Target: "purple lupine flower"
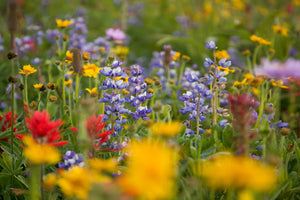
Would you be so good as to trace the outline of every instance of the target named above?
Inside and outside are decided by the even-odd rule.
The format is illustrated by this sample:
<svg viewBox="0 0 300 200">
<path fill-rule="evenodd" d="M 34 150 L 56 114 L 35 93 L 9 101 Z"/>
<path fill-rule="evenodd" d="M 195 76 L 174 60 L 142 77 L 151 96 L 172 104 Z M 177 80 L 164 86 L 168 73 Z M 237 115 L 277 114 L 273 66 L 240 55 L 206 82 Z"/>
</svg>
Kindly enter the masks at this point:
<svg viewBox="0 0 300 200">
<path fill-rule="evenodd" d="M 203 63 L 204 67 L 208 68 L 209 67 L 215 63 L 209 58 L 205 58 L 205 62 Z"/>
<path fill-rule="evenodd" d="M 206 43 L 205 48 L 208 49 L 216 49 L 217 48 L 215 42 L 214 41 L 210 41 Z"/>
<path fill-rule="evenodd" d="M 227 122 L 229 121 L 225 119 L 224 119 L 220 121 L 219 124 L 220 127 L 224 128 L 229 125 L 231 124 Z"/>
<path fill-rule="evenodd" d="M 41 61 L 41 59 L 37 57 L 31 60 L 31 64 L 36 65 L 40 63 Z"/>
<path fill-rule="evenodd" d="M 83 157 L 78 154 L 77 154 L 73 151 L 69 151 L 71 150 L 67 151 L 63 157 L 64 161 L 65 162 L 59 162 L 58 164 L 59 168 L 68 169 L 73 166 L 76 165 L 81 166 L 79 167 L 83 167 L 84 166 Z"/>
</svg>

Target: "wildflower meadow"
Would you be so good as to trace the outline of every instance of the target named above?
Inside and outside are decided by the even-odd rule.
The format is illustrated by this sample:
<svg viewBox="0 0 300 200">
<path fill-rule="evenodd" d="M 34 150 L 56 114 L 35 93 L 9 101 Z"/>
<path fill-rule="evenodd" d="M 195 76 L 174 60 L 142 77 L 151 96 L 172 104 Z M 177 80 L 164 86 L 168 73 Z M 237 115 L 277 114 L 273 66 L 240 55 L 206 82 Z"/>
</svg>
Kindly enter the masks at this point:
<svg viewBox="0 0 300 200">
<path fill-rule="evenodd" d="M 236 200 L 296 200 L 300 198 L 300 0 L 72 0 L 0 0 L 0 200 L 76 200 Z"/>
</svg>

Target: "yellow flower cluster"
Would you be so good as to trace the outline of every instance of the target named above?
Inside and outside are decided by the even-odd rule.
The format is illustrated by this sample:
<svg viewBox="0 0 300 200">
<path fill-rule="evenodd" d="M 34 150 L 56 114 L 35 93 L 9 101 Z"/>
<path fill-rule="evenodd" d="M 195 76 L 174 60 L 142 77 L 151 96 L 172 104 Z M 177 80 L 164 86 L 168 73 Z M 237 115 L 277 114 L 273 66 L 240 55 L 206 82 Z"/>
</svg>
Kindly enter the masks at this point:
<svg viewBox="0 0 300 200">
<path fill-rule="evenodd" d="M 65 81 L 64 84 L 65 86 L 69 86 L 72 85 L 72 80 L 67 80 L 69 81 Z"/>
<path fill-rule="evenodd" d="M 216 58 L 221 59 L 223 58 L 230 59 L 230 57 L 227 51 L 225 50 L 219 50 L 215 52 L 215 54 Z"/>
<path fill-rule="evenodd" d="M 30 63 L 29 65 L 24 65 L 22 70 L 21 68 L 19 73 L 22 74 L 26 75 L 26 76 L 30 74 L 35 73 L 37 70 L 35 68 L 31 67 Z"/>
<path fill-rule="evenodd" d="M 117 168 L 117 163 L 114 159 L 102 160 L 94 158 L 86 162 L 89 164 L 85 167 L 74 166 L 68 171 L 60 171 L 58 175 L 53 174 L 48 174 L 44 179 L 43 184 L 46 189 L 49 190 L 53 189 L 54 186 L 57 185 L 60 187 L 64 195 L 68 198 L 88 199 L 88 195 L 93 183 L 107 183 L 111 182 L 111 178 L 101 173 L 108 172 L 113 173 Z"/>
<path fill-rule="evenodd" d="M 245 85 L 249 85 L 255 87 L 259 86 L 263 81 L 264 79 L 261 77 L 256 77 L 248 73 L 243 75 L 244 77 L 244 78 L 242 82 L 236 81 L 234 82 L 233 86 L 236 87 L 234 86 Z"/>
<path fill-rule="evenodd" d="M 42 164 L 46 163 L 51 164 L 55 164 L 60 161 L 60 154 L 58 150 L 54 147 L 50 145 L 46 144 L 40 144 L 36 143 L 34 139 L 32 137 L 28 136 L 24 136 L 22 140 L 27 147 L 24 150 L 24 156 L 33 164 Z"/>
<path fill-rule="evenodd" d="M 271 42 L 264 39 L 255 35 L 252 35 L 250 38 L 251 41 L 256 42 L 260 45 L 270 45 L 271 43 Z"/>
<path fill-rule="evenodd" d="M 288 36 L 288 29 L 285 28 L 278 25 L 275 25 L 271 28 L 273 28 L 274 33 L 278 33 L 284 36 Z"/>
<path fill-rule="evenodd" d="M 150 141 L 144 140 L 141 142 L 134 142 L 130 144 L 130 148 L 128 150 L 129 155 L 128 160 L 128 167 L 123 176 L 119 178 L 118 182 L 126 194 L 136 197 L 140 197 L 142 199 L 167 199 L 171 197 L 174 190 L 174 179 L 176 175 L 176 163 L 178 159 L 173 149 L 158 141 Z"/>
<path fill-rule="evenodd" d="M 87 88 L 84 90 L 88 91 L 91 96 L 96 97 L 98 95 L 97 88 L 98 87 L 95 87 L 91 89 Z"/>
<path fill-rule="evenodd" d="M 229 188 L 234 189 L 251 189 L 257 191 L 267 191 L 271 189 L 274 185 L 276 181 L 276 176 L 272 167 L 266 166 L 248 157 L 238 157 L 230 155 L 220 155 L 210 160 L 208 160 L 202 163 L 199 168 L 200 169 L 199 173 L 205 180 L 210 187 L 221 189 L 225 189 Z"/>
<path fill-rule="evenodd" d="M 234 73 L 235 71 L 233 68 L 231 71 L 229 67 L 224 67 L 226 68 L 219 66 L 218 69 L 222 71 L 225 71 L 227 73 L 224 75 L 228 75 L 229 72 Z"/>
<path fill-rule="evenodd" d="M 41 83 L 37 84 L 35 84 L 33 85 L 35 89 L 39 89 L 42 88 L 43 84 Z"/>
<path fill-rule="evenodd" d="M 96 78 L 97 76 L 97 74 L 101 73 L 98 71 L 102 68 L 97 67 L 95 64 L 87 63 L 87 64 L 83 66 L 83 70 L 82 72 L 83 76 L 91 77 Z"/>
<path fill-rule="evenodd" d="M 284 89 L 288 89 L 290 87 L 283 85 L 283 81 L 281 80 L 277 80 L 271 79 L 271 81 L 270 81 L 272 85 L 272 86 L 279 87 Z"/>
<path fill-rule="evenodd" d="M 79 167 L 77 166 L 73 166 L 70 171 L 65 171 L 63 172 L 61 177 L 57 180 L 57 184 L 61 189 L 64 195 L 68 198 L 77 197 L 75 198 L 83 199 L 87 199 L 89 190 L 90 190 L 92 183 L 92 177 L 88 169 Z"/>
<path fill-rule="evenodd" d="M 73 61 L 73 53 L 72 53 L 68 50 L 66 53 L 66 55 L 65 62 L 68 63 L 72 63 Z"/>
<path fill-rule="evenodd" d="M 112 48 L 111 51 L 113 53 L 119 56 L 126 56 L 129 52 L 129 48 L 127 47 L 118 45 L 116 48 Z"/>
<path fill-rule="evenodd" d="M 153 135 L 169 136 L 173 136 L 176 135 L 180 132 L 182 127 L 180 123 L 178 122 L 172 122 L 170 123 L 159 123 L 153 124 L 150 131 L 152 134 Z"/>
<path fill-rule="evenodd" d="M 66 20 L 56 19 L 56 23 L 59 28 L 64 28 L 72 24 L 74 22 L 72 21 Z"/>
</svg>

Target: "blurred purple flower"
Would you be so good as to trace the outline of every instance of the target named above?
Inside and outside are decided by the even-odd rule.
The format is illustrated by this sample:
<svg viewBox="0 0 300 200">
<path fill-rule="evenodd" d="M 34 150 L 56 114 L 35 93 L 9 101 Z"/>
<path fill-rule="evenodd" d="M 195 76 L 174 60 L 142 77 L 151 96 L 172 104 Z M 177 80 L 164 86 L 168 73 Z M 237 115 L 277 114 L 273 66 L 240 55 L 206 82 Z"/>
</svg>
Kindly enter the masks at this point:
<svg viewBox="0 0 300 200">
<path fill-rule="evenodd" d="M 259 76 L 267 76 L 269 77 L 283 79 L 288 77 L 299 78 L 300 78 L 300 60 L 296 60 L 292 58 L 290 58 L 283 63 L 282 63 L 278 61 L 270 61 L 266 59 L 263 59 L 261 65 L 256 68 L 255 71 L 256 75 Z"/>
<path fill-rule="evenodd" d="M 106 30 L 106 37 L 107 39 L 120 40 L 124 40 L 126 39 L 126 35 L 125 34 L 121 29 L 117 28 L 110 28 Z"/>
</svg>

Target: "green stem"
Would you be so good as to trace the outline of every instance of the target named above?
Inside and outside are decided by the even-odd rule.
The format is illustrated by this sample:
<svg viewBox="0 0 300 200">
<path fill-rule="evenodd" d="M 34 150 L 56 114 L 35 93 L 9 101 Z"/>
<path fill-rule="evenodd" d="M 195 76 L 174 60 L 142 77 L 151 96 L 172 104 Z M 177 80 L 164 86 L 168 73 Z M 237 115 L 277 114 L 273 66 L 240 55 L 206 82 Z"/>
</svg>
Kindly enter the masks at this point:
<svg viewBox="0 0 300 200">
<path fill-rule="evenodd" d="M 13 133 L 14 127 L 14 102 L 15 98 L 14 93 L 15 93 L 14 88 L 14 83 L 11 83 L 12 90 L 11 91 L 11 135 L 10 133 L 11 144 L 12 162 L 12 168 L 14 171 L 14 162 L 15 158 L 14 153 L 14 131 Z M 11 177 L 11 188 L 13 188 L 13 181 L 14 183 L 13 178 L 14 174 L 12 174 Z"/>
<path fill-rule="evenodd" d="M 77 72 L 76 76 L 76 80 L 75 93 L 76 104 L 77 106 L 79 102 L 78 98 L 79 100 L 79 75 Z"/>
<path fill-rule="evenodd" d="M 41 92 L 39 90 L 38 95 L 38 111 L 40 111 L 40 106 L 41 96 Z"/>
<path fill-rule="evenodd" d="M 41 164 L 40 169 L 40 186 L 41 200 L 44 200 L 44 193 L 43 182 L 44 168 L 44 164 Z"/>
<path fill-rule="evenodd" d="M 46 105 L 46 110 L 48 114 L 48 104 L 49 106 L 48 102 L 49 104 L 50 91 L 48 88 L 47 94 Z"/>
<path fill-rule="evenodd" d="M 93 78 L 89 77 L 89 88 L 92 89 L 92 79 Z"/>
<path fill-rule="evenodd" d="M 256 67 L 256 62 L 258 51 L 260 46 L 257 46 L 254 51 L 253 55 L 252 66 L 253 64 L 253 69 L 257 68 Z"/>
<path fill-rule="evenodd" d="M 41 199 L 41 195 L 39 191 L 40 191 L 40 180 L 41 172 L 40 174 L 41 169 L 39 165 L 36 165 L 32 166 L 30 177 L 30 200 L 36 200 Z"/>
<path fill-rule="evenodd" d="M 48 76 L 49 82 L 52 82 L 52 80 L 51 67 L 52 63 L 49 63 L 48 66 L 47 70 L 48 68 Z"/>
<path fill-rule="evenodd" d="M 71 89 L 70 87 L 68 95 L 69 103 L 69 116 L 71 124 L 71 126 L 73 126 L 72 113 L 72 108 L 71 93 Z"/>
<path fill-rule="evenodd" d="M 62 72 L 63 70 L 62 78 L 62 82 L 63 96 L 63 107 L 67 106 L 66 105 L 66 101 L 65 88 L 65 68 L 63 65 L 63 69 Z"/>
<path fill-rule="evenodd" d="M 178 80 L 178 84 L 179 82 L 181 86 L 181 78 L 185 68 L 185 62 L 182 62 L 184 63 L 180 66 L 180 70 Z"/>
<path fill-rule="evenodd" d="M 247 55 L 247 63 L 248 69 L 250 74 L 253 75 L 251 64 L 250 55 Z"/>
<path fill-rule="evenodd" d="M 28 96 L 28 88 L 27 79 L 27 75 L 25 75 L 25 97 L 26 103 L 29 109 Z"/>
<path fill-rule="evenodd" d="M 217 63 L 216 61 L 215 48 L 213 52 L 214 60 L 214 77 L 212 89 L 213 95 L 213 106 L 212 104 L 213 108 L 213 125 L 217 124 L 217 88 L 218 90 L 217 85 L 217 80 L 216 76 L 218 72 L 218 67 L 216 63 Z"/>
</svg>

